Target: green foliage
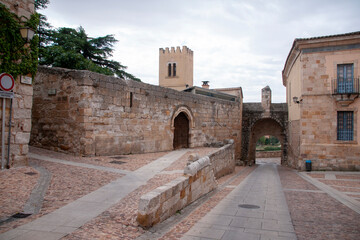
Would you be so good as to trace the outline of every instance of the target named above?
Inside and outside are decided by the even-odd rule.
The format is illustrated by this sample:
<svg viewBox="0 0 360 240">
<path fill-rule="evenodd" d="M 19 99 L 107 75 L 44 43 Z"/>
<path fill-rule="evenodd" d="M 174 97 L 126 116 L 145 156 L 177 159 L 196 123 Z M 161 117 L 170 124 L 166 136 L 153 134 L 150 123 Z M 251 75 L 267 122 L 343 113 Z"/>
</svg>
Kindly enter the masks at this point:
<svg viewBox="0 0 360 240">
<path fill-rule="evenodd" d="M 47 5 L 51 2 L 48 0 L 35 0 L 34 4 L 35 6 L 35 8 L 36 10 L 43 9 L 47 8 Z"/>
<path fill-rule="evenodd" d="M 94 38 L 88 37 L 83 28 L 81 27 L 77 30 L 70 28 L 62 28 L 54 30 L 48 22 L 46 16 L 39 14 L 39 21 L 40 19 L 38 30 L 39 40 L 39 63 L 43 65 L 66 68 L 92 71 L 108 75 L 116 75 L 125 79 L 131 79 L 137 81 L 141 80 L 125 71 L 126 67 L 115 61 L 107 59 L 112 56 L 113 46 L 117 41 L 113 35 L 107 35 L 103 37 Z M 35 6 L 36 10 L 45 9 L 50 2 L 50 0 L 35 0 Z"/>
<path fill-rule="evenodd" d="M 67 28 L 61 28 L 47 32 L 48 38 L 48 43 L 40 46 L 40 64 L 56 67 L 60 67 L 73 69 L 88 70 L 108 75 L 117 75 L 118 77 L 139 81 L 141 80 L 124 71 L 127 68 L 116 61 L 107 59 L 112 56 L 113 46 L 117 41 L 113 35 L 107 35 L 103 37 L 94 38 L 88 37 L 84 29 L 81 26 L 79 29 Z"/>
<path fill-rule="evenodd" d="M 280 151 L 281 150 L 281 146 L 266 146 L 264 149 L 264 151 Z"/>
<path fill-rule="evenodd" d="M 30 73 L 33 76 L 35 76 L 37 70 L 38 58 L 38 45 L 39 39 L 35 35 L 30 44 L 30 46 L 26 44 L 22 38 L 19 29 L 23 26 L 19 23 L 20 19 L 14 14 L 9 11 L 4 5 L 0 3 L 0 72 L 6 72 L 11 74 L 15 78 L 19 75 L 26 75 Z M 34 13 L 28 21 L 24 22 L 24 26 L 31 27 L 32 29 L 36 29 L 39 21 L 39 15 Z"/>
<path fill-rule="evenodd" d="M 278 139 L 276 137 L 272 136 L 269 137 L 263 136 L 257 141 L 257 145 L 276 145 L 280 143 Z"/>
<path fill-rule="evenodd" d="M 257 145 L 265 145 L 265 140 L 266 140 L 265 136 L 263 136 L 258 140 Z"/>
<path fill-rule="evenodd" d="M 39 24 L 37 30 L 37 31 L 39 38 L 39 57 L 40 59 L 43 54 L 43 51 L 45 46 L 49 45 L 50 41 L 50 39 L 49 37 L 52 30 L 52 26 L 47 22 L 47 18 L 45 15 L 38 13 L 39 17 Z M 35 0 L 35 8 L 36 10 L 43 9 L 47 8 L 47 4 L 49 4 L 49 0 Z"/>
</svg>

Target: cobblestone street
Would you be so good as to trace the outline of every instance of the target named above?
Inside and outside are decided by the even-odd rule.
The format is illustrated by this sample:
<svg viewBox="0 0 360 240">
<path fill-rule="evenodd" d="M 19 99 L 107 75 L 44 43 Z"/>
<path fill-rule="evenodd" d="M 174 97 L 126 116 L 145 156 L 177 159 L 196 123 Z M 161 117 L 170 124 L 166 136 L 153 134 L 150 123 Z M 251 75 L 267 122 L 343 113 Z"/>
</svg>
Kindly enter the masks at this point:
<svg viewBox="0 0 360 240">
<path fill-rule="evenodd" d="M 138 202 L 142 195 L 180 176 L 190 154 L 195 153 L 203 156 L 212 152 L 216 148 L 197 148 L 181 152 L 178 159 L 147 180 L 130 191 L 120 200 L 113 203 L 83 224 L 73 228 L 56 232 L 58 237 L 46 239 L 195 239 L 358 239 L 360 235 L 360 172 L 299 172 L 276 164 L 277 160 L 259 160 L 262 164 L 250 167 L 236 167 L 233 173 L 218 179 L 218 188 L 196 201 L 167 220 L 149 229 L 140 228 L 136 221 Z M 4 170 L 0 176 L 1 184 L 0 207 L 0 239 L 39 239 L 37 235 L 25 227 L 67 206 L 102 189 L 110 183 L 123 179 L 141 169 L 145 169 L 157 160 L 168 156 L 169 152 L 103 157 L 83 158 L 31 147 L 29 166 Z M 23 213 L 44 172 L 49 172 L 49 180 L 44 197 L 38 200 L 42 202 L 40 210 L 25 218 L 13 218 L 14 213 Z M 233 210 L 220 207 L 230 200 L 235 204 L 246 203 L 260 206 L 265 215 L 253 215 L 257 211 L 252 210 L 251 225 L 242 225 L 241 220 L 246 216 L 237 208 Z M 274 227 L 281 226 L 280 216 L 275 212 L 270 216 L 268 210 L 275 207 L 288 209 L 289 217 L 286 227 L 293 227 L 292 233 L 285 229 L 282 234 Z M 203 228 L 220 229 L 214 234 L 201 233 L 193 228 L 195 226 Z M 265 178 L 261 169 L 268 173 L 272 169 L 271 177 Z M 284 197 L 284 202 L 274 202 L 282 193 Z M 21 238 L 16 235 L 25 231 L 30 233 Z M 223 221 L 211 220 L 222 215 Z M 276 189 L 275 196 L 270 192 Z M 247 196 L 247 192 L 256 194 Z M 250 183 L 254 190 L 250 191 Z M 261 182 L 259 176 L 264 177 Z M 270 198 L 265 198 L 269 194 Z"/>
</svg>

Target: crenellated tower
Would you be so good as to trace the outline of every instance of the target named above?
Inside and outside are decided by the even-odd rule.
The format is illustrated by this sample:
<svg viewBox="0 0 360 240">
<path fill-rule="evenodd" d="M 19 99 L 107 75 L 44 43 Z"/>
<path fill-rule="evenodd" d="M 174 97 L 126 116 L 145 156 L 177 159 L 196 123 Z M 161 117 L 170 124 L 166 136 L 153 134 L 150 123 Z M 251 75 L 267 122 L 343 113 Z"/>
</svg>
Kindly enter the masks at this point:
<svg viewBox="0 0 360 240">
<path fill-rule="evenodd" d="M 171 51 L 169 48 L 165 48 L 165 50 L 162 48 L 159 49 L 159 86 L 175 89 L 180 91 L 193 86 L 193 51 L 185 46 L 183 46 L 181 50 L 179 46 L 175 48 L 171 46 Z"/>
</svg>

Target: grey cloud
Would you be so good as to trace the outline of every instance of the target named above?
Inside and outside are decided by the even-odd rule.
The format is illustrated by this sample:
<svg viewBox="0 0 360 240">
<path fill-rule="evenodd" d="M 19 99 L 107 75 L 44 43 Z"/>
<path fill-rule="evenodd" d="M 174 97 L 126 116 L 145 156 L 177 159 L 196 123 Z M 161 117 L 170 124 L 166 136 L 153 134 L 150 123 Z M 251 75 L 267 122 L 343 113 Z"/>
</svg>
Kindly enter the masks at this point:
<svg viewBox="0 0 360 240">
<path fill-rule="evenodd" d="M 159 0 L 119 0 L 85 0 L 51 0 L 49 8 L 43 11 L 50 21 L 56 22 L 60 25 L 83 26 L 90 36 L 113 34 L 119 39 L 113 58 L 128 66 L 128 71 L 139 77 L 144 81 L 153 84 L 158 84 L 158 49 L 162 47 L 178 46 L 185 44 L 194 51 L 194 83 L 200 85 L 202 80 L 209 80 L 214 87 L 243 87 L 245 101 L 260 101 L 260 90 L 268 84 L 273 90 L 273 100 L 277 102 L 285 102 L 285 89 L 282 85 L 281 72 L 292 43 L 295 38 L 329 35 L 354 31 L 358 31 L 360 19 L 360 1 L 354 0 L 337 1 L 333 0 L 306 0 L 300 1 L 278 0 L 255 0 L 251 1 L 233 0 L 187 0 L 181 1 L 169 0 L 165 1 Z"/>
</svg>

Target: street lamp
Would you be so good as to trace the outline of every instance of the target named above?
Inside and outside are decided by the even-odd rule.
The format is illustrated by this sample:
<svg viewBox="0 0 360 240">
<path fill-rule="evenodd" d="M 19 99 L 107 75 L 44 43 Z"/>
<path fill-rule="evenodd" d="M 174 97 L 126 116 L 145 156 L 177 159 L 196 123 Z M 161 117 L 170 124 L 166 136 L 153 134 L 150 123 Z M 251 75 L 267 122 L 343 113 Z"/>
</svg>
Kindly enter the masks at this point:
<svg viewBox="0 0 360 240">
<path fill-rule="evenodd" d="M 28 27 L 22 27 L 21 29 L 20 27 L 20 32 L 22 37 L 27 43 L 31 41 L 34 36 L 35 32 L 34 30 Z"/>
</svg>

